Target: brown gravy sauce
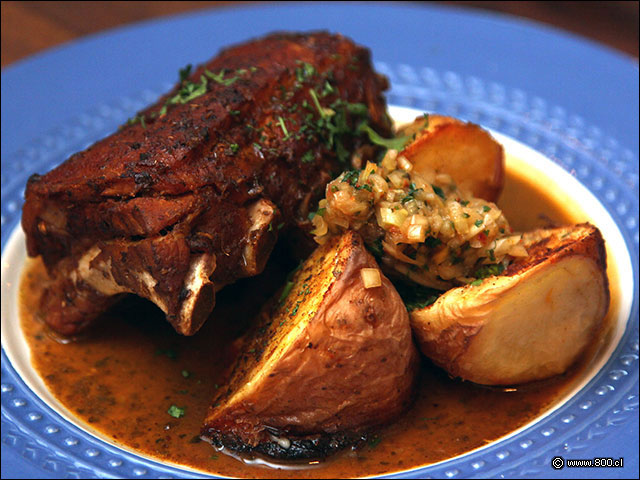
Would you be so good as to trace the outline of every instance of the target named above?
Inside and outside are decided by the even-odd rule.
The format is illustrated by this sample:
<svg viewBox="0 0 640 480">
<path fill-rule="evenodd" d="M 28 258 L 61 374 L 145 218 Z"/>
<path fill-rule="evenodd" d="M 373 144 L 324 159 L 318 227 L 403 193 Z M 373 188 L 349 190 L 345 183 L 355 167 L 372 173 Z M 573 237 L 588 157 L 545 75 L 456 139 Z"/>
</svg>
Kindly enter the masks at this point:
<svg viewBox="0 0 640 480">
<path fill-rule="evenodd" d="M 453 379 L 423 358 L 419 391 L 414 406 L 394 423 L 380 430 L 377 436 L 356 450 L 344 451 L 310 468 L 280 469 L 248 465 L 214 450 L 209 444 L 199 441 L 198 434 L 214 390 L 224 382 L 226 368 L 233 355 L 233 341 L 256 313 L 260 304 L 282 282 L 253 278 L 226 288 L 220 295 L 214 315 L 194 337 L 178 336 L 154 306 L 134 298 L 126 299 L 104 315 L 98 325 L 87 336 L 65 343 L 58 341 L 40 321 L 42 313 L 35 310 L 46 273 L 40 261 L 30 261 L 23 275 L 20 291 L 21 326 L 31 350 L 32 363 L 53 395 L 87 428 L 126 448 L 164 463 L 188 467 L 226 476 L 266 478 L 333 478 L 383 474 L 418 467 L 447 459 L 490 443 L 523 426 L 551 407 L 580 381 L 580 375 L 598 350 L 606 342 L 604 334 L 581 363 L 565 374 L 546 381 L 514 388 L 488 388 Z M 548 225 L 550 221 L 560 224 L 578 223 L 587 219 L 576 204 L 569 205 L 544 192 L 529 179 L 508 168 L 505 189 L 499 203 L 515 230 L 526 230 Z M 613 287 L 609 320 L 616 317 L 619 294 Z M 184 416 L 175 419 L 167 411 L 172 404 L 184 409 Z M 272 265 L 266 277 L 282 279 L 285 273 Z M 616 273 L 609 268 L 611 287 L 616 285 Z"/>
</svg>

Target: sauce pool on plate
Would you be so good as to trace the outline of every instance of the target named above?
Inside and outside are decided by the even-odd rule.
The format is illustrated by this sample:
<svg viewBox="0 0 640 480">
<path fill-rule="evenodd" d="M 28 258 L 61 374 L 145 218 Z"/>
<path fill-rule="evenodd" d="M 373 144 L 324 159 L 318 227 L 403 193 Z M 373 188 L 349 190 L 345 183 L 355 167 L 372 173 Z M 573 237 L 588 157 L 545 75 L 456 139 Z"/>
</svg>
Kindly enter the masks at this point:
<svg viewBox="0 0 640 480">
<path fill-rule="evenodd" d="M 415 403 L 394 423 L 382 428 L 358 449 L 343 451 L 326 460 L 276 469 L 258 465 L 249 465 L 218 451 L 199 439 L 199 431 L 214 392 L 225 380 L 234 351 L 234 341 L 257 313 L 261 303 L 284 281 L 286 270 L 272 261 L 264 275 L 241 281 L 225 289 L 219 300 L 214 317 L 193 337 L 178 336 L 155 306 L 136 298 L 127 298 L 103 315 L 96 328 L 83 337 L 64 342 L 50 334 L 41 321 L 42 313 L 36 307 L 46 273 L 40 260 L 31 260 L 25 269 L 20 290 L 21 327 L 32 354 L 32 364 L 54 396 L 86 430 L 125 449 L 160 462 L 226 476 L 269 478 L 330 478 L 377 475 L 415 468 L 447 459 L 486 445 L 525 425 L 558 403 L 578 382 L 586 366 L 604 340 L 604 333 L 580 363 L 565 374 L 543 382 L 510 388 L 483 387 L 451 378 L 424 358 Z M 572 224 L 587 220 L 579 207 L 543 190 L 534 180 L 511 167 L 507 156 L 506 185 L 499 204 L 515 230 L 529 230 L 551 224 Z M 610 267 L 611 305 L 607 320 L 614 316 L 618 304 L 613 271 Z"/>
</svg>

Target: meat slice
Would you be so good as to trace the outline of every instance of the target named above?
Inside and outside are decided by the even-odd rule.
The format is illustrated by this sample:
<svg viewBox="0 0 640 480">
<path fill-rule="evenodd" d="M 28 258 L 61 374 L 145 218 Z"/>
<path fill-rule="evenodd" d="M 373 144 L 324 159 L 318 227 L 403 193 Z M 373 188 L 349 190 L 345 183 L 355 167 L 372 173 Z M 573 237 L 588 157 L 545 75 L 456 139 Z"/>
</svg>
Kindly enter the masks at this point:
<svg viewBox="0 0 640 480">
<path fill-rule="evenodd" d="M 53 280 L 42 300 L 47 322 L 56 331 L 70 335 L 79 332 L 122 293 L 133 293 L 149 299 L 161 307 L 179 334 L 194 334 L 214 307 L 216 291 L 240 278 L 260 273 L 279 235 L 305 227 L 308 205 L 318 199 L 330 178 L 343 169 L 351 153 L 365 141 L 357 127 L 365 121 L 384 136 L 390 129 L 383 93 L 387 81 L 372 70 L 369 51 L 340 36 L 321 32 L 308 34 L 275 34 L 221 51 L 217 57 L 192 71 L 182 70 L 180 84 L 113 134 L 79 153 L 43 176 L 33 175 L 28 182 L 22 220 L 29 256 L 41 255 Z"/>
</svg>

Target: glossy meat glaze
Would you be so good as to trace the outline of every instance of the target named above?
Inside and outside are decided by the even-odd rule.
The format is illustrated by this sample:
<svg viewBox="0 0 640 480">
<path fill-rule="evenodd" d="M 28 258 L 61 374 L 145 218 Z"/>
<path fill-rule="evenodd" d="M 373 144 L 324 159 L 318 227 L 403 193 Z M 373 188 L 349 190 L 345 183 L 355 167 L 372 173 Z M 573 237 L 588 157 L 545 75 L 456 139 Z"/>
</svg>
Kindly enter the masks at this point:
<svg viewBox="0 0 640 480">
<path fill-rule="evenodd" d="M 28 182 L 22 220 L 30 256 L 41 255 L 52 278 L 40 305 L 49 326 L 66 335 L 78 334 L 123 293 L 134 293 L 157 303 L 179 334 L 194 334 L 214 307 L 216 291 L 240 278 L 260 273 L 279 235 L 305 225 L 309 207 L 320 196 L 331 177 L 343 169 L 351 152 L 363 142 L 356 125 L 365 121 L 382 134 L 388 134 L 390 126 L 382 93 L 388 82 L 372 70 L 369 51 L 338 35 L 314 34 L 276 34 L 227 49 L 194 71 L 182 70 L 180 84 L 113 134 L 74 156 L 44 176 L 33 175 Z"/>
</svg>

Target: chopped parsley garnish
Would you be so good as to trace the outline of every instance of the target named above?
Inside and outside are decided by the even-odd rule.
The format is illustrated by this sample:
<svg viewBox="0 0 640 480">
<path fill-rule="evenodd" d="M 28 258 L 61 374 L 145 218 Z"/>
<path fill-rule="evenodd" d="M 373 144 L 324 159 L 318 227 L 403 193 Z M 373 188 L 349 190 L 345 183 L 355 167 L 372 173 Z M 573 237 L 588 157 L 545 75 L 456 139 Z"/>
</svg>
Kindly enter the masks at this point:
<svg viewBox="0 0 640 480">
<path fill-rule="evenodd" d="M 180 69 L 179 70 L 179 79 L 180 83 L 183 83 L 188 78 L 190 74 L 192 69 L 192 65 L 191 64 L 187 64 L 184 68 Z"/>
<path fill-rule="evenodd" d="M 381 437 L 377 436 L 373 436 L 375 437 L 370 438 L 368 442 L 370 448 L 372 449 L 376 447 L 380 442 L 381 441 Z"/>
<path fill-rule="evenodd" d="M 207 89 L 207 80 L 203 74 L 200 78 L 200 83 L 194 83 L 190 81 L 183 81 L 182 85 L 177 94 L 167 100 L 165 105 L 184 104 L 206 93 Z"/>
<path fill-rule="evenodd" d="M 234 154 L 238 152 L 240 147 L 239 146 L 238 144 L 234 143 L 232 144 L 229 145 L 229 146 L 231 150 Z"/>
<path fill-rule="evenodd" d="M 200 83 L 195 83 L 188 80 L 192 69 L 190 64 L 179 70 L 179 88 L 177 92 L 174 96 L 167 99 L 165 103 L 157 112 L 153 112 L 150 116 L 151 119 L 164 116 L 167 112 L 170 105 L 185 104 L 207 92 L 208 84 L 208 79 L 228 87 L 241 77 L 238 76 L 249 72 L 253 72 L 257 69 L 252 66 L 249 70 L 245 69 L 240 69 L 236 70 L 236 76 L 225 79 L 224 76 L 228 72 L 224 69 L 217 73 L 204 69 L 204 75 L 200 75 Z M 127 121 L 127 125 L 133 125 L 139 122 L 143 128 L 146 128 L 146 119 L 144 115 L 137 115 Z M 237 110 L 232 110 L 228 113 L 232 115 L 237 115 L 241 112 Z"/>
<path fill-rule="evenodd" d="M 487 212 L 491 210 L 491 207 L 490 207 L 486 205 L 484 205 L 483 208 L 483 212 Z"/>
<path fill-rule="evenodd" d="M 313 219 L 316 215 L 323 216 L 326 211 L 326 208 L 320 208 L 315 212 L 311 212 L 308 214 L 308 218 L 309 220 L 313 220 Z"/>
<path fill-rule="evenodd" d="M 298 300 L 295 305 L 290 314 L 289 315 L 290 318 L 294 317 L 296 314 L 302 301 L 303 300 Z"/>
<path fill-rule="evenodd" d="M 423 189 L 420 189 L 422 188 L 416 189 L 416 184 L 412 182 L 409 186 L 409 190 L 407 194 L 401 201 L 402 205 L 414 199 L 414 197 L 415 193 Z"/>
<path fill-rule="evenodd" d="M 354 137 L 361 134 L 360 130 L 351 125 L 367 122 L 369 112 L 365 104 L 349 103 L 339 98 L 326 107 L 320 103 L 319 95 L 313 87 L 307 90 L 312 103 L 303 100 L 301 105 L 310 112 L 305 116 L 303 125 L 299 129 L 299 136 L 303 131 L 308 140 L 315 138 L 321 142 L 329 149 L 334 152 L 341 163 L 347 163 L 351 153 L 345 146 L 344 141 L 349 137 Z M 350 119 L 349 114 L 360 118 Z M 317 111 L 319 119 L 313 115 Z M 331 87 L 337 92 L 336 87 Z"/>
<path fill-rule="evenodd" d="M 281 294 L 279 299 L 279 303 L 282 304 L 289 294 L 294 285 L 293 281 L 288 281 L 285 286 Z"/>
<path fill-rule="evenodd" d="M 281 116 L 278 116 L 278 124 L 282 130 L 285 136 L 284 138 L 285 140 L 289 138 L 291 136 L 290 135 L 286 127 L 284 120 Z"/>
<path fill-rule="evenodd" d="M 486 278 L 490 276 L 496 276 L 501 274 L 505 269 L 505 264 L 499 263 L 497 264 L 490 264 L 481 266 L 475 273 L 474 275 L 477 279 L 481 279 Z"/>
<path fill-rule="evenodd" d="M 481 284 L 483 280 L 482 278 L 479 278 L 469 283 L 469 285 L 476 286 L 480 285 Z"/>
<path fill-rule="evenodd" d="M 396 137 L 390 139 L 386 139 L 382 137 L 376 132 L 367 124 L 363 122 L 360 126 L 358 130 L 367 133 L 370 141 L 375 144 L 386 148 L 395 150 L 399 151 L 403 150 L 406 145 L 411 141 L 411 136 Z"/>
<path fill-rule="evenodd" d="M 442 244 L 442 241 L 438 238 L 431 236 L 429 236 L 425 238 L 425 245 L 429 248 L 434 248 Z"/>
<path fill-rule="evenodd" d="M 382 244 L 382 240 L 380 237 L 371 243 L 367 243 L 366 246 L 369 251 L 374 255 L 374 257 L 378 258 L 382 257 L 383 253 L 384 253 Z"/>
<path fill-rule="evenodd" d="M 182 372 L 181 373 L 184 378 L 188 378 L 192 375 L 191 374 L 188 370 L 182 370 Z"/>
<path fill-rule="evenodd" d="M 352 186 L 356 186 L 357 182 L 358 181 L 360 172 L 357 170 L 351 170 L 350 171 L 346 171 L 343 175 L 342 182 L 350 184 Z"/>
<path fill-rule="evenodd" d="M 146 129 L 145 119 L 144 115 L 137 115 L 127 120 L 127 125 L 133 125 L 137 123 L 140 123 L 144 130 L 145 129 Z"/>
<path fill-rule="evenodd" d="M 285 141 L 292 137 L 299 141 L 304 136 L 309 140 L 315 138 L 321 142 L 330 150 L 334 152 L 340 162 L 347 163 L 351 154 L 345 143 L 346 140 L 367 133 L 373 143 L 390 148 L 402 148 L 409 138 L 383 139 L 368 125 L 369 113 L 368 107 L 362 103 L 350 103 L 340 98 L 338 90 L 332 83 L 333 76 L 331 70 L 321 75 L 311 63 L 299 61 L 295 70 L 296 80 L 295 88 L 301 88 L 303 82 L 309 82 L 312 78 L 316 87 L 308 89 L 311 102 L 303 99 L 301 103 L 290 106 L 289 112 L 299 111 L 299 106 L 309 111 L 302 124 L 296 132 L 291 131 L 294 120 L 288 127 L 283 117 L 278 117 L 277 125 L 282 129 Z M 244 75 L 256 71 L 257 67 L 241 68 L 234 71 L 225 69 L 215 72 L 205 69 L 198 82 L 188 80 L 193 71 L 190 64 L 179 71 L 180 82 L 176 94 L 171 97 L 156 111 L 147 117 L 139 114 L 128 121 L 127 125 L 141 124 L 144 129 L 148 120 L 164 116 L 172 105 L 185 104 L 205 94 L 213 82 L 227 87 L 236 82 Z M 338 94 L 338 99 L 327 106 L 321 105 L 320 98 Z M 314 160 L 313 152 L 309 151 L 302 156 L 303 164 Z M 229 110 L 229 114 L 233 116 L 241 114 L 239 110 Z M 254 147 L 261 151 L 262 147 L 254 142 Z M 285 96 L 294 92 L 282 92 Z M 230 147 L 235 154 L 235 147 Z"/>
<path fill-rule="evenodd" d="M 459 203 L 463 206 L 467 206 L 469 203 L 469 201 L 465 200 L 459 200 Z"/>
<path fill-rule="evenodd" d="M 434 193 L 440 197 L 441 199 L 446 200 L 446 197 L 443 190 L 439 187 L 435 185 L 432 185 L 432 187 L 434 191 Z"/>
<path fill-rule="evenodd" d="M 322 119 L 326 119 L 336 113 L 331 109 L 322 107 L 319 101 L 317 94 L 314 89 L 309 89 L 309 93 L 316 108 L 319 114 Z"/>
<path fill-rule="evenodd" d="M 309 150 L 302 155 L 301 159 L 302 163 L 309 163 L 313 162 L 314 158 L 314 155 L 312 150 Z"/>
<path fill-rule="evenodd" d="M 223 69 L 216 74 L 208 70 L 205 70 L 204 73 L 207 77 L 217 83 L 226 86 L 231 86 L 234 82 L 238 80 L 239 76 L 229 77 L 231 78 L 224 79 L 225 74 L 227 73 L 226 69 Z M 243 73 L 247 72 L 245 69 Z"/>
<path fill-rule="evenodd" d="M 163 349 L 157 349 L 155 353 L 156 356 L 162 355 L 166 355 L 169 359 L 175 360 L 177 357 L 177 353 L 172 349 L 170 348 L 165 350 Z"/>
<path fill-rule="evenodd" d="M 435 302 L 442 292 L 427 287 L 416 285 L 409 285 L 402 283 L 395 284 L 395 285 L 408 311 L 410 311 L 427 307 Z"/>
<path fill-rule="evenodd" d="M 296 78 L 298 82 L 303 82 L 310 78 L 316 74 L 316 70 L 314 66 L 307 62 L 297 61 L 300 66 L 295 69 Z"/>
<path fill-rule="evenodd" d="M 483 223 L 483 220 L 481 219 L 479 219 L 475 221 L 474 224 L 476 227 L 480 227 Z"/>
<path fill-rule="evenodd" d="M 321 96 L 324 97 L 330 94 L 335 92 L 335 88 L 327 81 L 325 81 L 323 89 L 321 93 Z"/>
<path fill-rule="evenodd" d="M 355 115 L 360 116 L 366 117 L 368 114 L 368 108 L 365 104 L 361 103 L 346 103 L 346 108 L 348 112 Z"/>
<path fill-rule="evenodd" d="M 173 417 L 176 418 L 180 418 L 184 416 L 185 415 L 186 407 L 179 407 L 175 405 L 171 405 L 168 410 L 167 413 Z"/>
</svg>

